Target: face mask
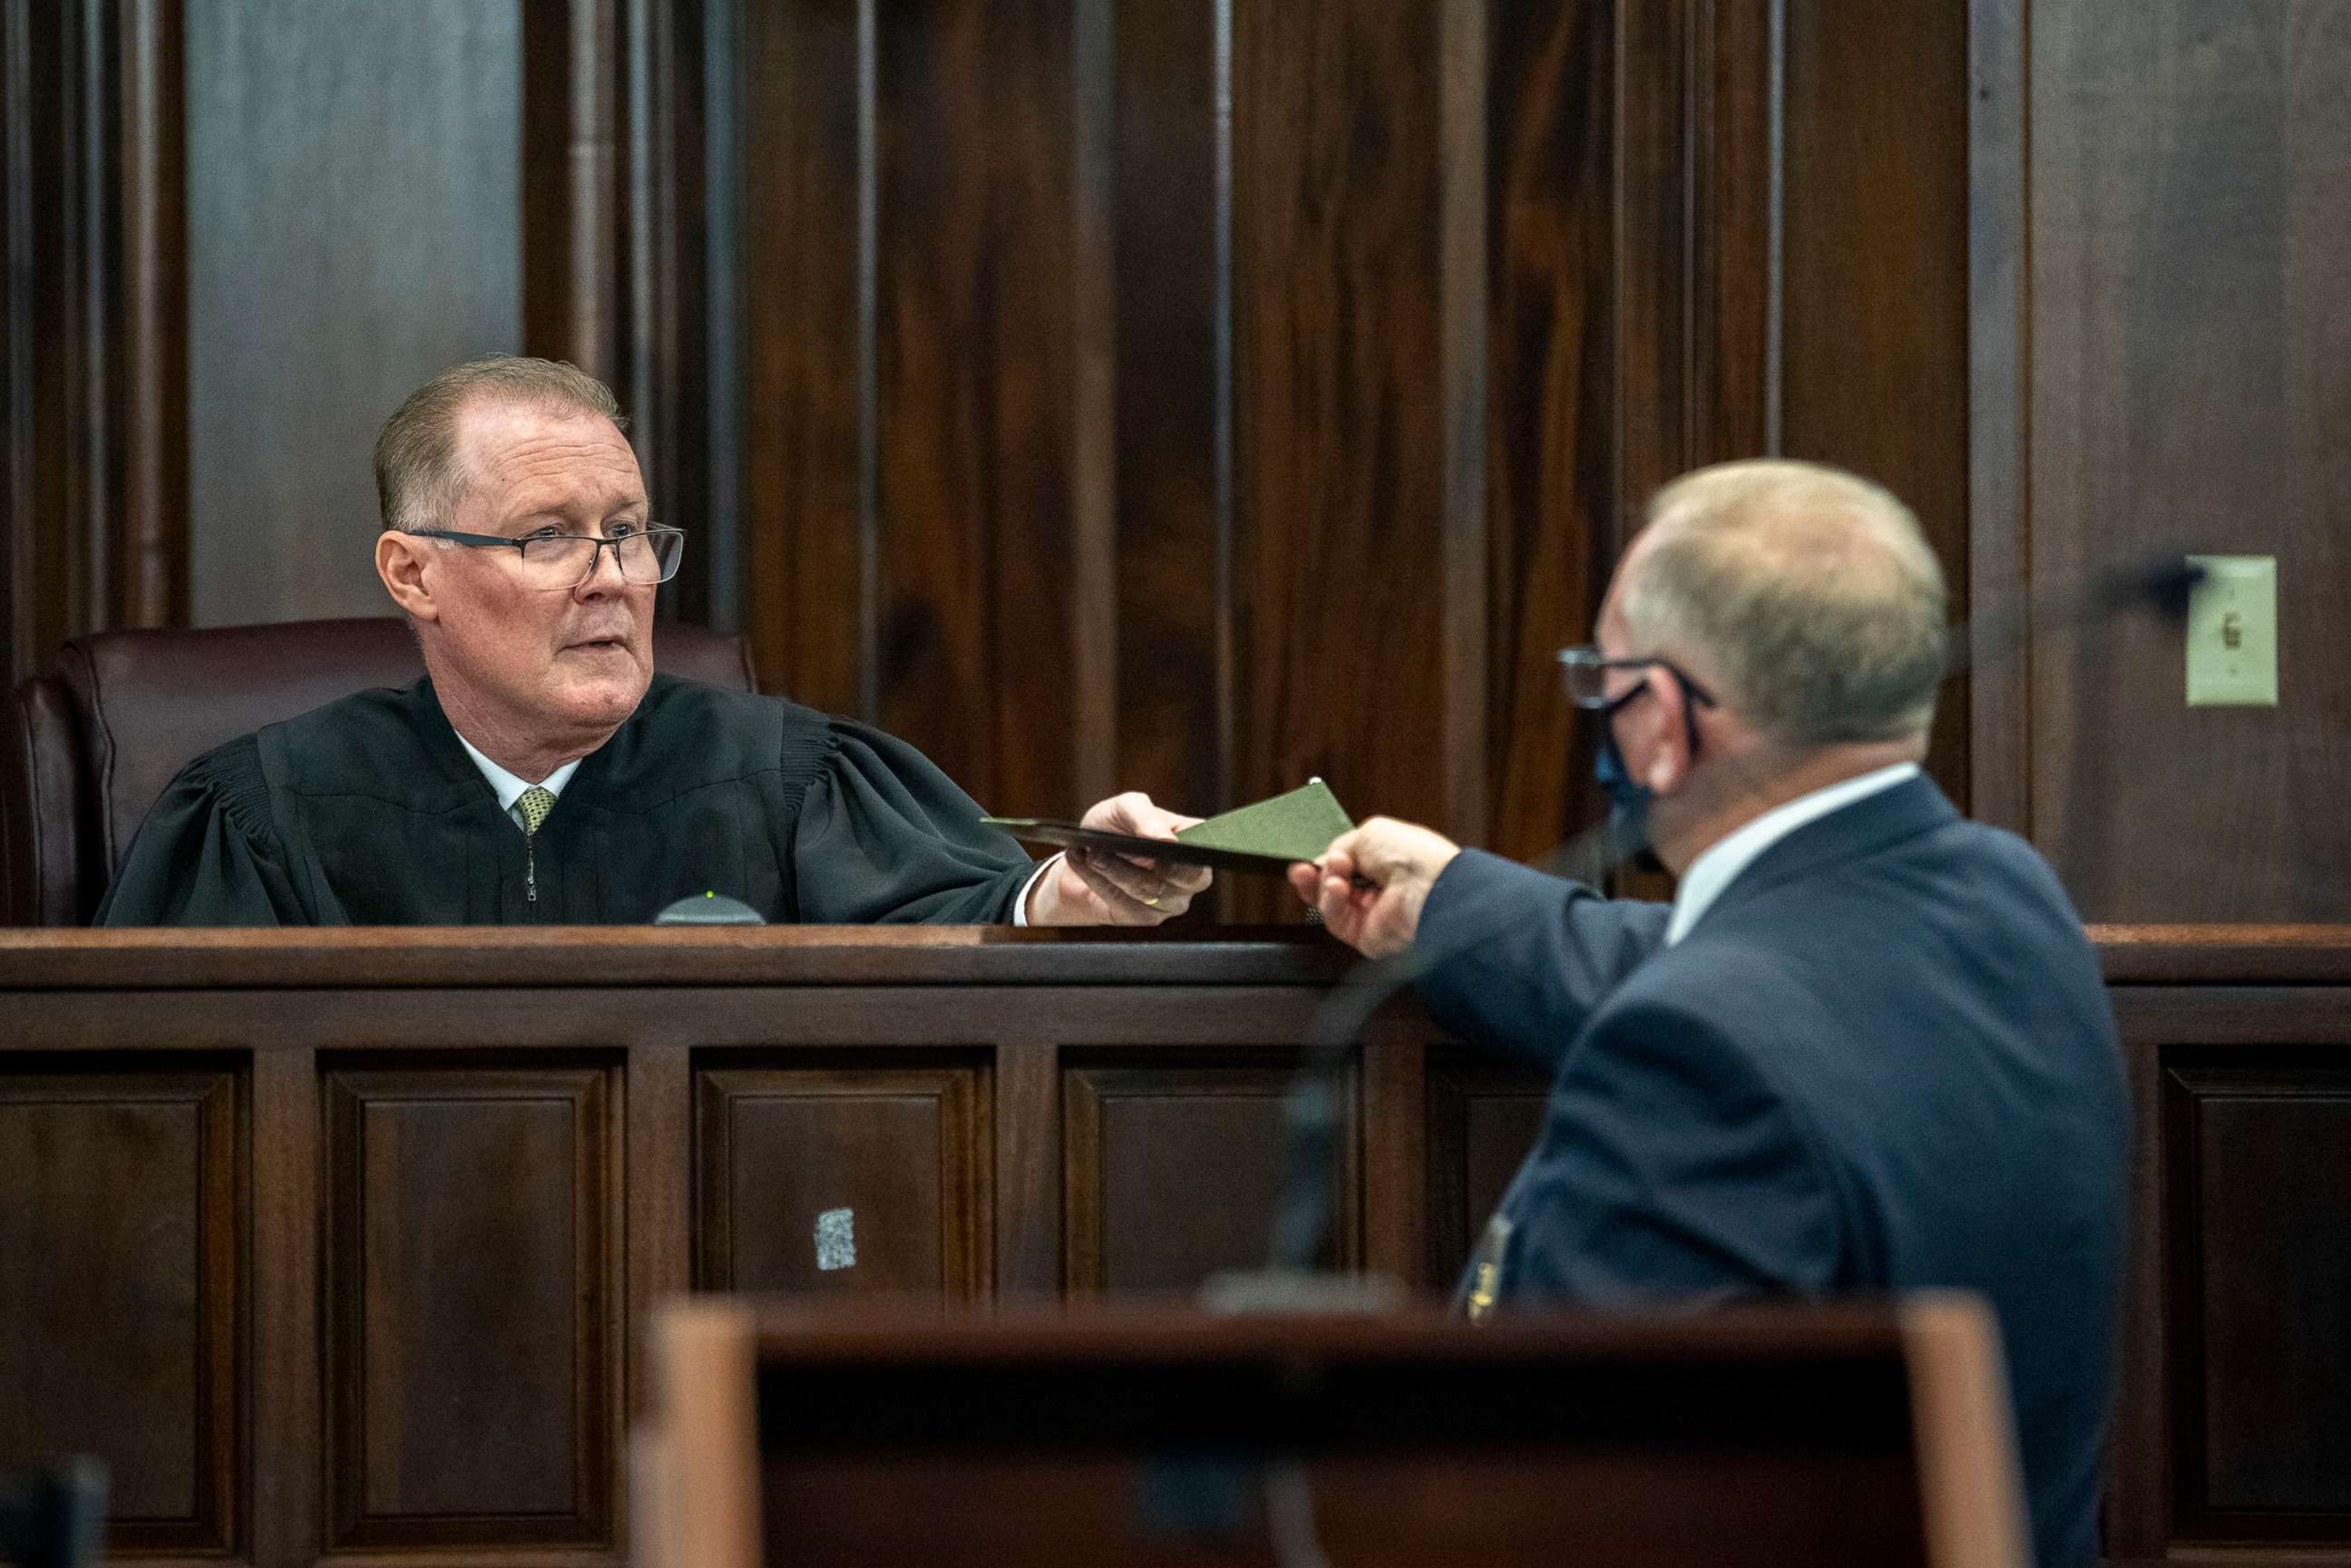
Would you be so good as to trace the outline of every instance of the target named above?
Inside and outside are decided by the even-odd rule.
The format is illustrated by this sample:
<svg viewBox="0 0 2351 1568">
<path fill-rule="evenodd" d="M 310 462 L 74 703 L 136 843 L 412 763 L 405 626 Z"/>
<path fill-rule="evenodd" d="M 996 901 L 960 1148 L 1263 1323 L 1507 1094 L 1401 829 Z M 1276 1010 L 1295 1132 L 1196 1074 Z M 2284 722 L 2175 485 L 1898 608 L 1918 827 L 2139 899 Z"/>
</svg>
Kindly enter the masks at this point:
<svg viewBox="0 0 2351 1568">
<path fill-rule="evenodd" d="M 1614 729 L 1615 710 L 1642 694 L 1646 688 L 1636 688 L 1599 712 L 1603 733 L 1595 759 L 1594 777 L 1609 799 L 1608 849 L 1613 863 L 1628 864 L 1644 873 L 1662 873 L 1667 870 L 1649 842 L 1648 821 L 1654 791 L 1635 780 L 1625 765 Z"/>
</svg>

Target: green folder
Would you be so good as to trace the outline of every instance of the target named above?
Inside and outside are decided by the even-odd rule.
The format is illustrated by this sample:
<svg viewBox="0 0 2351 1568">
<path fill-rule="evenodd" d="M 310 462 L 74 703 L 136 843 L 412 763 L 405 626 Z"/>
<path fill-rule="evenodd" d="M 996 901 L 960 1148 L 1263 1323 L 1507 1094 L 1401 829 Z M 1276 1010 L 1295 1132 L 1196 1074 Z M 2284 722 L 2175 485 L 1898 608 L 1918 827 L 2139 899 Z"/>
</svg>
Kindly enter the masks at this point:
<svg viewBox="0 0 2351 1568">
<path fill-rule="evenodd" d="M 1213 818 L 1179 831 L 1175 843 L 1086 827 L 1073 822 L 1035 819 L 983 818 L 1025 841 L 1097 849 L 1170 862 L 1280 874 L 1293 862 L 1316 861 L 1333 840 L 1354 825 L 1320 778 L 1297 789 Z"/>
<path fill-rule="evenodd" d="M 1316 777 L 1300 789 L 1217 816 L 1178 831 L 1177 838 L 1186 843 L 1274 858 L 1285 863 L 1317 861 L 1332 841 L 1355 826 L 1323 781 Z"/>
</svg>

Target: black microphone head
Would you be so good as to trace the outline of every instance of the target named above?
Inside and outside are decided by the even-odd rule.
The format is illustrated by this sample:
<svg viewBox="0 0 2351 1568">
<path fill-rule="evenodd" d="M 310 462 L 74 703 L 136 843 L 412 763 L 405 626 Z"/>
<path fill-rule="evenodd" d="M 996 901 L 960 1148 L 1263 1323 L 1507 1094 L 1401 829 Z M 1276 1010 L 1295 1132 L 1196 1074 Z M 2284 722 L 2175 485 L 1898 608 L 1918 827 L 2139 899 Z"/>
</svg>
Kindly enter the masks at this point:
<svg viewBox="0 0 2351 1568">
<path fill-rule="evenodd" d="M 2194 591 L 2205 582 L 2210 574 L 2204 566 L 2183 556 L 2160 559 L 2147 569 L 2142 586 L 2143 598 L 2157 612 L 2170 620 L 2186 620 Z"/>
<path fill-rule="evenodd" d="M 2168 555 L 2115 570 L 2106 579 L 2098 598 L 2101 611 L 2120 611 L 2144 607 L 2168 620 L 2185 621 L 2193 591 L 2209 576 L 2205 568 L 2183 555 Z"/>
</svg>

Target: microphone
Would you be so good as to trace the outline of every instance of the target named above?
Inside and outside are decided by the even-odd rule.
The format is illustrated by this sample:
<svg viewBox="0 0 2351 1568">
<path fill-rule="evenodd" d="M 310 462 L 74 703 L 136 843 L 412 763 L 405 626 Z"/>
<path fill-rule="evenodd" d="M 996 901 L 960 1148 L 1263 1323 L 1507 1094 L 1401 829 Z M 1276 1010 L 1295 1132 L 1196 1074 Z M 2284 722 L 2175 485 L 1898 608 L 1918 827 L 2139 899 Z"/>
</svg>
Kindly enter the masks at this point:
<svg viewBox="0 0 2351 1568">
<path fill-rule="evenodd" d="M 716 894 L 714 891 L 706 891 L 703 895 L 680 898 L 661 911 L 653 922 L 659 925 L 762 925 L 768 924 L 757 910 L 734 898 Z"/>
<path fill-rule="evenodd" d="M 1290 1147 L 1284 1185 L 1277 1203 L 1270 1249 L 1270 1284 L 1278 1295 L 1281 1281 L 1309 1279 L 1329 1228 L 1331 1169 L 1343 1111 L 1337 1079 L 1372 1018 L 1383 1005 L 1443 963 L 1508 932 L 1515 924 L 1516 911 L 1501 911 L 1437 949 L 1417 942 L 1395 956 L 1358 962 L 1323 1000 L 1309 1027 L 1301 1068 L 1286 1102 Z M 2168 622 L 2185 622 L 2194 590 L 2207 578 L 2206 569 L 2179 555 L 2168 554 L 2117 567 L 1951 632 L 1943 679 L 2012 656 L 2035 635 L 2079 624 L 2095 624 L 2131 612 L 2148 612 Z M 1552 876 L 1582 873 L 1594 883 L 1623 861 L 1623 852 L 1604 821 L 1554 846 L 1532 863 Z"/>
</svg>

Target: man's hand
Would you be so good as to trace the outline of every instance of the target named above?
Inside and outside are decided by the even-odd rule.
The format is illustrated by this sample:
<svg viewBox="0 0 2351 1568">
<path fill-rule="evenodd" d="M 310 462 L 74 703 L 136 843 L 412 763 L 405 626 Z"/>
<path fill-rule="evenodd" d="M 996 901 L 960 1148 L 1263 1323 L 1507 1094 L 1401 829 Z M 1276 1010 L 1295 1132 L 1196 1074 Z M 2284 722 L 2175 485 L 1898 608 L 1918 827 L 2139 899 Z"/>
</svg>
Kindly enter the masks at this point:
<svg viewBox="0 0 2351 1568">
<path fill-rule="evenodd" d="M 1061 867 L 1039 878 L 1030 894 L 1027 918 L 1029 925 L 1155 925 L 1187 909 L 1192 898 L 1209 885 L 1212 874 L 1207 868 L 1164 862 L 1102 851 L 1074 848 L 1063 852 Z M 1081 826 L 1173 841 L 1177 830 L 1194 825 L 1202 819 L 1177 815 L 1155 806 L 1144 793 L 1128 792 L 1097 803 L 1081 818 Z"/>
<path fill-rule="evenodd" d="M 1408 947 L 1415 938 L 1423 905 L 1433 883 L 1459 852 L 1458 845 L 1428 829 L 1384 818 L 1374 818 L 1332 841 L 1319 865 L 1301 863 L 1290 867 L 1290 884 L 1309 904 L 1319 909 L 1329 930 L 1368 956 L 1381 959 Z M 1358 878 L 1370 885 L 1355 886 Z"/>
</svg>

